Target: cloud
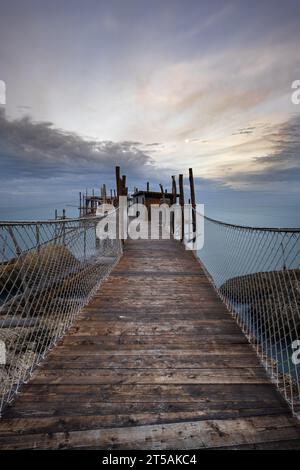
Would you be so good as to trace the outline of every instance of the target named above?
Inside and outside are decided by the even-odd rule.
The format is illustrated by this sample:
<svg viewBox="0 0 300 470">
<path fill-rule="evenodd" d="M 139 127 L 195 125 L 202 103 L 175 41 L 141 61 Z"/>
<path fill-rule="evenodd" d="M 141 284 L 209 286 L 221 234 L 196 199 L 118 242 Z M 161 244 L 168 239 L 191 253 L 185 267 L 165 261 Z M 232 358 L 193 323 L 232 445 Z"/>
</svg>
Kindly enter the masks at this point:
<svg viewBox="0 0 300 470">
<path fill-rule="evenodd" d="M 113 174 L 115 164 L 120 164 L 123 171 L 137 178 L 141 177 L 150 170 L 155 171 L 151 156 L 140 148 L 142 143 L 134 141 L 124 141 L 120 142 L 89 140 L 84 139 L 79 135 L 56 128 L 49 122 L 34 122 L 28 116 L 21 119 L 7 120 L 2 112 L 0 116 L 0 156 L 2 169 L 1 174 L 3 179 L 8 177 L 21 178 L 25 177 L 32 178 L 46 178 L 70 175 L 94 174 L 96 172 L 103 176 Z"/>
<path fill-rule="evenodd" d="M 247 168 L 247 171 L 242 171 L 233 165 L 223 179 L 224 182 L 233 185 L 245 186 L 254 188 L 259 187 L 268 186 L 276 191 L 276 184 L 286 185 L 289 190 L 298 190 L 299 185 L 294 184 L 300 180 L 300 115 L 293 117 L 289 120 L 273 128 L 274 129 L 260 139 L 264 140 L 268 140 L 272 147 L 272 151 L 262 156 L 253 158 Z"/>
<path fill-rule="evenodd" d="M 253 134 L 256 128 L 255 126 L 249 126 L 247 127 L 238 129 L 236 132 L 232 133 L 232 135 L 248 135 Z"/>
</svg>

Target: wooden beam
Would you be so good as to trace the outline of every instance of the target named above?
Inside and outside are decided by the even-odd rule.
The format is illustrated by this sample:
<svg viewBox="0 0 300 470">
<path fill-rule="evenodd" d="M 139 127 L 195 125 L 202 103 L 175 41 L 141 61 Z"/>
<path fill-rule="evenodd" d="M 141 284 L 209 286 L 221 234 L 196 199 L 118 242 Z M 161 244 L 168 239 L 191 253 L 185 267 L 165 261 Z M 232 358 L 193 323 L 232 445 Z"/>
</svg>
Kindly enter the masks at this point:
<svg viewBox="0 0 300 470">
<path fill-rule="evenodd" d="M 126 175 L 122 175 L 121 188 L 121 195 L 126 195 Z"/>
<path fill-rule="evenodd" d="M 176 204 L 177 200 L 177 189 L 176 182 L 176 178 L 173 174 L 172 179 L 172 192 L 173 200 L 173 204 Z"/>
<path fill-rule="evenodd" d="M 192 217 L 193 231 L 194 234 L 196 231 L 196 205 L 195 192 L 194 183 L 193 170 L 191 167 L 189 170 L 190 194 L 191 196 L 192 213 Z"/>
<path fill-rule="evenodd" d="M 184 237 L 184 191 L 183 176 L 181 173 L 179 176 L 179 203 L 181 207 L 182 211 L 182 226 L 181 241 L 183 241 Z"/>
<path fill-rule="evenodd" d="M 162 184 L 159 184 L 161 192 L 163 204 L 165 201 L 165 194 L 164 189 Z"/>
<path fill-rule="evenodd" d="M 121 195 L 121 185 L 120 170 L 120 166 L 116 166 L 115 169 L 116 181 L 116 185 L 117 197 L 119 200 L 119 196 Z"/>
</svg>

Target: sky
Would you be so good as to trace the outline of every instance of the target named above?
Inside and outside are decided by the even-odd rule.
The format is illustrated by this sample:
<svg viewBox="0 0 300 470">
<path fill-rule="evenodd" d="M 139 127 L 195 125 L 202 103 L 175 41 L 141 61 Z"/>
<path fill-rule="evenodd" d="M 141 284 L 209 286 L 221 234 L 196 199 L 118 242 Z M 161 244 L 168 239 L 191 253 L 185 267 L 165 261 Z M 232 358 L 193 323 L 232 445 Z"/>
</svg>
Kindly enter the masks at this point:
<svg viewBox="0 0 300 470">
<path fill-rule="evenodd" d="M 168 186 L 172 174 L 187 173 L 189 166 L 194 168 L 198 198 L 206 200 L 249 201 L 279 200 L 292 204 L 299 200 L 300 182 L 300 105 L 292 103 L 292 83 L 300 77 L 299 45 L 300 41 L 300 2 L 295 0 L 278 1 L 212 0 L 109 0 L 0 0 L 0 78 L 6 85 L 6 105 L 0 108 L 0 207 L 38 202 L 77 200 L 78 191 L 93 187 L 98 188 L 105 181 L 110 188 L 114 183 L 114 166 L 118 163 L 127 175 L 130 188 L 144 186 L 149 179 L 154 188 L 160 182 Z"/>
</svg>

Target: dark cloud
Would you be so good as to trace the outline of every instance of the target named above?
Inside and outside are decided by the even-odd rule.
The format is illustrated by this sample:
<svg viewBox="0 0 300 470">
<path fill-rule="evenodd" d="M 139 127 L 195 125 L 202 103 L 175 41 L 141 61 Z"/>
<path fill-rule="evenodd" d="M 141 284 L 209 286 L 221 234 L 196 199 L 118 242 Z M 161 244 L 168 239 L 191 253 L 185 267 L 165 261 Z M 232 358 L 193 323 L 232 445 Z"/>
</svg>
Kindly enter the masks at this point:
<svg viewBox="0 0 300 470">
<path fill-rule="evenodd" d="M 271 153 L 260 157 L 254 158 L 249 172 L 245 173 L 238 172 L 234 173 L 234 167 L 232 174 L 224 179 L 225 181 L 236 182 L 242 182 L 252 184 L 255 189 L 255 184 L 267 183 L 283 183 L 287 184 L 292 182 L 295 190 L 296 188 L 295 182 L 300 182 L 300 115 L 296 115 L 288 121 L 279 126 L 266 134 L 264 138 L 271 143 L 273 149 Z"/>
<path fill-rule="evenodd" d="M 250 127 L 241 128 L 236 131 L 237 132 L 232 133 L 232 135 L 242 135 L 253 134 L 256 128 L 255 126 L 248 126 Z"/>
<path fill-rule="evenodd" d="M 13 177 L 21 178 L 25 177 L 48 178 L 54 176 L 92 174 L 97 172 L 103 175 L 112 174 L 114 165 L 120 164 L 124 172 L 136 177 L 141 177 L 147 172 L 154 169 L 152 158 L 140 148 L 141 142 L 125 141 L 121 142 L 86 140 L 78 135 L 54 127 L 52 123 L 46 122 L 33 122 L 29 117 L 13 120 L 6 119 L 3 112 L 0 116 L 0 154 L 2 173 L 2 178 Z"/>
</svg>

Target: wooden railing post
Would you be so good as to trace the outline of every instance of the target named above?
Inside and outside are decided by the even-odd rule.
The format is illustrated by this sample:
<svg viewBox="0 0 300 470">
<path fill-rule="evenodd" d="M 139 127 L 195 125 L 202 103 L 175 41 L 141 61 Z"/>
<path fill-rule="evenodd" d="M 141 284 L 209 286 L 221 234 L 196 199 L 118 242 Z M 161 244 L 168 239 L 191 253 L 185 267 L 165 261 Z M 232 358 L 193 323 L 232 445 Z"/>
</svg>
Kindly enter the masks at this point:
<svg viewBox="0 0 300 470">
<path fill-rule="evenodd" d="M 172 179 L 172 204 L 176 204 L 177 200 L 177 191 L 176 182 L 176 178 L 173 174 Z M 175 230 L 175 212 L 172 212 L 172 232 L 174 236 Z"/>
<path fill-rule="evenodd" d="M 182 226 L 181 241 L 183 241 L 184 237 L 184 191 L 183 180 L 183 176 L 181 173 L 179 176 L 179 203 L 181 207 L 182 217 Z"/>
<path fill-rule="evenodd" d="M 117 195 L 118 205 L 119 203 L 119 197 L 121 194 L 121 184 L 120 171 L 120 167 L 118 166 L 117 165 L 115 169 L 116 175 L 116 185 Z"/>
<path fill-rule="evenodd" d="M 191 194 L 192 216 L 193 235 L 196 231 L 196 205 L 195 192 L 194 183 L 193 170 L 191 167 L 189 170 L 190 194 Z"/>
</svg>

